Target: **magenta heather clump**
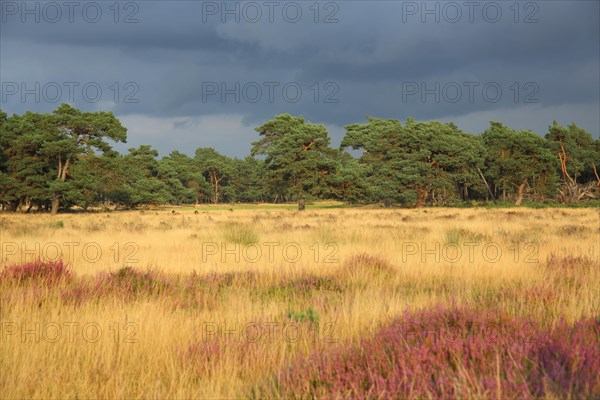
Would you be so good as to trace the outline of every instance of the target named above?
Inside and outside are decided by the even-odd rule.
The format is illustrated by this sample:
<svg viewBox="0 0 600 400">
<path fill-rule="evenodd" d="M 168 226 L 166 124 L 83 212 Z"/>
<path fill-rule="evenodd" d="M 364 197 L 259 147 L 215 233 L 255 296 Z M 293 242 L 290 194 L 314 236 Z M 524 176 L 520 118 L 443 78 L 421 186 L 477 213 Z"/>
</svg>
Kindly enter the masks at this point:
<svg viewBox="0 0 600 400">
<path fill-rule="evenodd" d="M 600 335 L 600 317 L 583 319 L 572 325 L 562 322 L 551 332 L 540 332 L 538 339 L 540 344 L 536 348 L 536 358 L 539 368 L 530 378 L 531 384 L 540 389 L 547 388 L 548 392 L 558 394 L 562 397 L 570 397 L 581 398 L 590 396 L 591 397 L 600 398 Z"/>
<path fill-rule="evenodd" d="M 15 281 L 19 283 L 30 282 L 34 281 L 45 284 L 51 284 L 62 280 L 71 279 L 74 275 L 64 263 L 62 260 L 56 261 L 45 261 L 38 260 L 30 262 L 6 266 L 0 274 L 0 279 L 2 280 Z"/>
<path fill-rule="evenodd" d="M 292 367 L 282 372 L 278 379 L 278 393 L 285 397 L 312 397 L 325 398 L 340 397 L 363 398 L 432 398 L 496 397 L 507 398 L 540 397 L 591 397 L 600 394 L 600 378 L 596 372 L 600 369 L 600 341 L 598 329 L 600 323 L 594 319 L 583 319 L 573 326 L 561 323 L 548 332 L 528 320 L 508 317 L 497 312 L 438 308 L 431 310 L 408 313 L 382 328 L 371 338 L 363 340 L 358 346 L 351 348 L 336 348 L 299 359 Z"/>
<path fill-rule="evenodd" d="M 64 304 L 78 306 L 95 297 L 93 288 L 88 281 L 84 280 L 78 280 L 75 284 L 68 287 L 61 291 L 61 298 Z"/>
</svg>

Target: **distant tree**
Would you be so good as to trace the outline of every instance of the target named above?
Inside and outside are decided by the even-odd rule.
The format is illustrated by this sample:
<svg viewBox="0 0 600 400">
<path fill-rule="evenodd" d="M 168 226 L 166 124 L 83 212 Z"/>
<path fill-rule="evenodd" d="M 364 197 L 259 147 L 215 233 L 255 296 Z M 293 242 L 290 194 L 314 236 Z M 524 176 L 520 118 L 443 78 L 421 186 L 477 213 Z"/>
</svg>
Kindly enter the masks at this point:
<svg viewBox="0 0 600 400">
<path fill-rule="evenodd" d="M 54 129 L 47 116 L 28 112 L 21 116 L 15 115 L 5 120 L 1 127 L 0 140 L 3 150 L 2 154 L 4 174 L 0 180 L 2 185 L 3 199 L 8 209 L 13 211 L 25 206 L 28 212 L 33 206 L 48 208 L 51 196 L 49 184 L 56 176 L 52 173 L 53 165 L 53 160 L 42 152 L 43 148 L 51 139 L 51 134 Z"/>
<path fill-rule="evenodd" d="M 72 165 L 79 159 L 95 155 L 97 151 L 105 152 L 111 150 L 111 146 L 104 139 L 111 139 L 118 142 L 126 142 L 126 130 L 111 112 L 96 112 L 92 113 L 82 112 L 67 104 L 62 104 L 51 115 L 46 117 L 49 122 L 49 129 L 45 132 L 44 141 L 40 153 L 50 159 L 56 172 L 56 179 L 49 185 L 52 193 L 52 204 L 51 211 L 54 215 L 59 210 L 60 202 L 68 188 L 66 181 L 71 172 Z"/>
<path fill-rule="evenodd" d="M 251 155 L 264 155 L 270 186 L 278 188 L 283 196 L 298 202 L 299 209 L 303 209 L 306 200 L 322 197 L 329 195 L 328 179 L 335 167 L 335 151 L 329 147 L 330 141 L 326 128 L 322 125 L 306 122 L 302 117 L 294 117 L 288 114 L 282 114 L 256 128 L 261 138 L 253 144 Z"/>
<path fill-rule="evenodd" d="M 446 198 L 449 192 L 455 192 L 458 184 L 466 188 L 476 181 L 476 169 L 482 162 L 477 142 L 469 135 L 462 132 L 453 124 L 444 124 L 436 121 L 426 122 L 416 122 L 409 118 L 404 126 L 398 120 L 384 120 L 368 117 L 368 124 L 355 124 L 346 126 L 346 135 L 341 144 L 342 148 L 350 147 L 363 150 L 360 161 L 370 168 L 369 182 L 374 189 L 375 196 L 386 204 L 398 201 L 422 207 L 428 199 L 433 202 L 437 195 Z"/>
<path fill-rule="evenodd" d="M 8 147 L 8 143 L 5 137 L 4 129 L 3 127 L 6 122 L 8 118 L 7 114 L 0 109 L 0 209 L 4 209 L 4 207 L 8 204 L 7 200 L 8 192 L 9 192 L 8 188 L 10 185 L 10 178 L 7 172 L 7 167 L 6 163 L 9 157 L 6 155 L 5 148 Z"/>
<path fill-rule="evenodd" d="M 167 186 L 164 182 L 159 179 L 159 164 L 157 160 L 158 152 L 147 145 L 141 145 L 137 148 L 130 148 L 129 153 L 122 158 L 114 161 L 114 165 L 118 171 L 116 174 L 120 182 L 116 189 L 108 194 L 109 198 L 114 202 L 123 205 L 128 208 L 134 208 L 144 204 L 157 205 L 171 203 L 174 199 Z"/>
<path fill-rule="evenodd" d="M 169 156 L 163 158 L 159 161 L 158 170 L 158 176 L 167 186 L 176 204 L 187 203 L 199 203 L 201 198 L 207 196 L 210 192 L 210 187 L 203 176 L 200 168 L 194 160 L 186 155 L 177 151 L 173 151 Z"/>
<path fill-rule="evenodd" d="M 559 163 L 559 169 L 563 179 L 567 181 L 585 183 L 592 179 L 600 181 L 597 176 L 597 169 L 596 164 L 600 162 L 596 145 L 591 134 L 573 123 L 565 128 L 555 121 L 549 127 L 549 131 L 546 137 L 550 144 L 552 150 L 556 156 Z"/>
<path fill-rule="evenodd" d="M 592 170 L 596 179 L 599 187 L 600 185 L 600 138 L 598 138 L 595 142 L 595 159 L 593 167 L 592 165 Z"/>
<path fill-rule="evenodd" d="M 106 170 L 103 160 L 101 156 L 88 156 L 74 163 L 71 168 L 73 178 L 66 181 L 64 186 L 63 197 L 65 203 L 65 207 L 68 208 L 73 205 L 79 206 L 85 210 L 100 201 L 102 185 L 102 177 Z"/>
<path fill-rule="evenodd" d="M 481 135 L 487 151 L 486 162 L 486 171 L 491 180 L 497 188 L 515 193 L 515 205 L 520 205 L 523 199 L 525 188 L 535 181 L 550 184 L 555 178 L 554 163 L 555 159 L 548 147 L 545 139 L 530 131 L 516 131 L 503 125 L 499 122 L 491 122 L 491 126 Z"/>
<path fill-rule="evenodd" d="M 469 196 L 469 188 L 480 188 L 481 184 L 477 171 L 483 164 L 483 146 L 474 136 L 460 131 L 454 123 L 442 123 L 433 121 L 414 123 L 409 120 L 405 127 L 408 131 L 412 130 L 418 139 L 410 143 L 417 143 L 429 150 L 429 154 L 419 160 L 424 166 L 426 185 L 429 199 L 433 202 L 440 201 L 444 205 L 449 198 L 461 198 L 466 201 Z"/>
<path fill-rule="evenodd" d="M 228 180 L 232 177 L 234 170 L 232 160 L 228 157 L 220 154 L 212 148 L 198 148 L 195 153 L 195 161 L 200 170 L 210 185 L 212 193 L 211 194 L 213 204 L 218 204 L 221 200 L 224 191 L 227 191 Z"/>
<path fill-rule="evenodd" d="M 370 167 L 362 163 L 357 159 L 345 152 L 340 151 L 338 157 L 336 158 L 335 173 L 331 174 L 329 181 L 330 188 L 333 198 L 351 203 L 367 203 L 372 200 L 373 194 L 371 186 L 369 185 L 368 178 L 370 171 Z"/>
<path fill-rule="evenodd" d="M 233 191 L 232 197 L 237 201 L 246 202 L 265 202 L 270 196 L 267 184 L 266 175 L 266 166 L 264 161 L 250 156 L 243 159 L 233 159 L 234 173 L 230 183 Z"/>
</svg>

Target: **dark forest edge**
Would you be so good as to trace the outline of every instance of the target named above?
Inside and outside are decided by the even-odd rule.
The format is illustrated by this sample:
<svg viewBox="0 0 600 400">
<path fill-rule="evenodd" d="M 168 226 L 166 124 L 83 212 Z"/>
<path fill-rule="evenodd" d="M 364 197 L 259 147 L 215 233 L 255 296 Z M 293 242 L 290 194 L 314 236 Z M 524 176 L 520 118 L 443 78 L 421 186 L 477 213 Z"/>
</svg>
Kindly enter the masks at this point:
<svg viewBox="0 0 600 400">
<path fill-rule="evenodd" d="M 600 203 L 600 141 L 574 123 L 566 127 L 554 122 L 543 137 L 531 131 L 516 131 L 498 122 L 491 122 L 489 128 L 479 135 L 462 132 L 455 124 L 435 121 L 418 122 L 410 118 L 405 122 L 368 118 L 366 123 L 348 125 L 339 150 L 330 146 L 330 138 L 325 127 L 288 114 L 279 115 L 256 128 L 259 136 L 245 159 L 231 158 L 209 148 L 198 148 L 193 158 L 176 150 L 159 160 L 158 152 L 148 145 L 131 148 L 125 156 L 113 150 L 109 141 L 126 142 L 126 129 L 111 112 L 83 112 L 64 103 L 50 114 L 27 113 L 9 116 L 0 109 L 0 209 L 6 211 L 58 213 L 75 210 L 126 209 L 208 203 L 297 203 L 300 209 L 312 201 L 335 200 L 350 205 L 371 205 L 413 207 L 436 206 L 467 207 L 494 207 L 521 206 L 534 207 L 575 206 L 598 207 Z M 358 159 L 347 152 L 348 147 L 362 152 Z"/>
</svg>

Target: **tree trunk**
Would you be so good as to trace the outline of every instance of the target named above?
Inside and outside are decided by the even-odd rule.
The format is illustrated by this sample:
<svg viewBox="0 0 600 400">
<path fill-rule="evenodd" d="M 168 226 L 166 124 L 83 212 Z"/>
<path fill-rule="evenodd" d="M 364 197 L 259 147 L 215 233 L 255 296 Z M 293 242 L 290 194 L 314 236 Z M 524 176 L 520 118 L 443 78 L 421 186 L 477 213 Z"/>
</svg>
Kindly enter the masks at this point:
<svg viewBox="0 0 600 400">
<path fill-rule="evenodd" d="M 213 184 L 214 188 L 214 197 L 213 201 L 215 205 L 219 203 L 219 183 L 222 178 L 218 180 L 217 174 L 215 171 L 211 171 L 210 174 L 211 183 Z"/>
<path fill-rule="evenodd" d="M 13 200 L 14 201 L 9 201 L 6 206 L 6 210 L 10 212 L 14 212 L 17 210 L 18 202 Z"/>
<path fill-rule="evenodd" d="M 596 178 L 599 186 L 600 186 L 600 176 L 599 176 L 594 162 L 591 163 L 591 164 Z"/>
<path fill-rule="evenodd" d="M 527 183 L 527 179 L 526 179 L 518 186 L 517 193 L 515 204 L 516 206 L 520 206 L 522 202 L 523 198 L 523 192 L 525 187 Z"/>
<path fill-rule="evenodd" d="M 479 167 L 477 167 L 477 169 L 481 178 L 483 181 L 488 191 L 486 194 L 486 203 L 488 200 L 488 192 L 491 197 L 492 197 L 494 203 L 496 203 L 496 199 L 490 187 L 490 186 L 485 178 L 485 177 Z"/>
<path fill-rule="evenodd" d="M 59 196 L 60 195 L 54 194 L 52 200 L 51 210 L 51 214 L 54 215 L 58 213 L 59 208 L 60 204 L 60 200 Z"/>
<path fill-rule="evenodd" d="M 424 189 L 418 188 L 416 189 L 417 197 L 417 202 L 416 207 L 419 208 L 423 208 L 426 200 L 427 198 L 428 191 Z"/>
<path fill-rule="evenodd" d="M 67 174 L 70 166 L 70 160 L 68 157 L 65 162 L 63 166 L 61 154 L 58 158 L 59 163 L 58 167 L 57 180 L 64 182 L 66 181 Z M 60 195 L 56 193 L 52 196 L 51 214 L 53 215 L 57 214 L 59 209 L 60 203 Z"/>
</svg>

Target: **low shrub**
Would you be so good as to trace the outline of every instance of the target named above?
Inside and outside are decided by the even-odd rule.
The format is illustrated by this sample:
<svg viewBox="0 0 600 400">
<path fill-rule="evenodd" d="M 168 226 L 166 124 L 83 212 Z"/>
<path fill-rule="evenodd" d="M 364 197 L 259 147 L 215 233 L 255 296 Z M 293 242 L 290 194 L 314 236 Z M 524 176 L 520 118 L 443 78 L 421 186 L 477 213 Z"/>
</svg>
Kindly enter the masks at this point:
<svg viewBox="0 0 600 400">
<path fill-rule="evenodd" d="M 364 283 L 376 276 L 392 276 L 396 273 L 394 267 L 386 260 L 378 256 L 374 256 L 366 253 L 360 253 L 353 256 L 345 262 L 343 264 L 337 276 L 341 279 L 347 279 L 359 283 Z"/>
</svg>

